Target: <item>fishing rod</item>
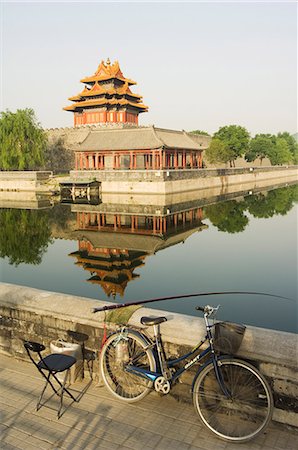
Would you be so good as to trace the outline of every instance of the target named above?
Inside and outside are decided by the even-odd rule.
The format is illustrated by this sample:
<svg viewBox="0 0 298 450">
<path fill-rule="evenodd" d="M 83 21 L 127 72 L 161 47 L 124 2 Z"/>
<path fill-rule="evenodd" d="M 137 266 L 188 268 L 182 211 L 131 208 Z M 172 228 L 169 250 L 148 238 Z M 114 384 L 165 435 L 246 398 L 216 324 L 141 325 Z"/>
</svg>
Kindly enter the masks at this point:
<svg viewBox="0 0 298 450">
<path fill-rule="evenodd" d="M 144 300 L 132 302 L 116 304 L 108 305 L 98 308 L 94 308 L 92 311 L 93 313 L 122 308 L 130 306 L 142 305 L 144 304 L 151 303 L 159 301 L 171 300 L 183 298 L 187 298 L 205 296 L 228 295 L 246 295 L 244 294 L 253 295 L 259 295 L 272 297 L 290 300 L 289 298 L 277 295 L 266 293 L 259 292 L 241 291 L 224 291 L 220 292 L 213 292 L 195 293 L 182 295 L 163 297 L 155 298 Z"/>
</svg>

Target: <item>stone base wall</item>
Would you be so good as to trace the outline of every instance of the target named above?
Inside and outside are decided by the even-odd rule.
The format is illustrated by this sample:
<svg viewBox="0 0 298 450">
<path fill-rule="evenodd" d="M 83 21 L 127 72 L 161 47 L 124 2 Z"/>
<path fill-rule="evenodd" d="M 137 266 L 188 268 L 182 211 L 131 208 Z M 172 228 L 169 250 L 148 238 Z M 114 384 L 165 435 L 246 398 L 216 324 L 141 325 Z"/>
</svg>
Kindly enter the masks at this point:
<svg viewBox="0 0 298 450">
<path fill-rule="evenodd" d="M 47 183 L 50 179 L 53 173 L 49 171 L 0 171 L 0 191 L 31 191 L 46 192 L 50 189 L 48 188 Z"/>
<path fill-rule="evenodd" d="M 44 343 L 48 349 L 51 341 L 60 338 L 69 341 L 68 330 L 84 333 L 90 336 L 85 346 L 98 355 L 103 335 L 104 313 L 92 314 L 92 308 L 102 306 L 105 302 L 45 291 L 10 284 L 0 283 L 0 353 L 10 355 L 16 358 L 27 359 L 23 344 L 24 338 Z M 237 356 L 250 362 L 258 368 L 267 378 L 273 391 L 275 404 L 273 420 L 298 427 L 298 364 L 297 357 L 298 336 L 294 334 L 248 326 L 242 343 Z M 145 308 L 141 308 L 134 312 L 128 323 L 135 327 L 141 327 L 140 319 L 143 315 L 150 316 L 165 315 L 169 320 L 161 326 L 162 335 L 164 340 L 167 354 L 174 356 L 180 355 L 201 340 L 205 333 L 204 321 L 199 318 L 157 310 Z M 183 380 L 184 384 L 174 388 L 172 392 L 182 401 L 191 401 L 190 386 L 196 370 L 184 373 Z M 95 360 L 95 371 L 98 376 L 98 364 Z M 112 324 L 108 328 L 115 329 L 116 325 Z"/>
<path fill-rule="evenodd" d="M 91 170 L 79 171 L 71 171 L 70 176 L 73 181 L 92 181 L 96 180 L 102 183 L 102 194 L 112 193 L 151 194 L 161 194 L 165 195 L 171 193 L 185 192 L 210 188 L 220 188 L 224 190 L 234 185 L 243 185 L 249 183 L 257 185 L 261 182 L 268 181 L 289 179 L 290 180 L 298 180 L 298 170 L 297 166 L 291 166 L 287 167 L 238 168 L 230 169 L 210 169 L 188 170 L 163 170 L 159 171 L 147 170 L 114 170 L 95 171 Z"/>
</svg>

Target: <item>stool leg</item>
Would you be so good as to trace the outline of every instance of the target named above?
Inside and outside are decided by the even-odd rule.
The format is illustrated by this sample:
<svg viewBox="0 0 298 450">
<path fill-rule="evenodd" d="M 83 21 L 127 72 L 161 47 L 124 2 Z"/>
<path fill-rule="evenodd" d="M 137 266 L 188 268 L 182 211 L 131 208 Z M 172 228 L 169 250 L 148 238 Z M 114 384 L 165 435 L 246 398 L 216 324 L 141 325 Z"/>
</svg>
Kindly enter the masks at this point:
<svg viewBox="0 0 298 450">
<path fill-rule="evenodd" d="M 70 373 L 70 369 L 67 369 L 65 372 L 64 380 L 63 381 L 61 390 L 60 399 L 60 405 L 58 411 L 58 420 L 61 416 L 61 412 L 63 405 L 63 400 L 64 390 L 66 390 L 65 386 L 67 378 Z"/>
<path fill-rule="evenodd" d="M 49 382 L 49 379 L 51 374 L 49 371 L 47 376 L 44 375 L 45 379 L 46 377 L 46 382 L 42 391 L 38 400 L 36 410 L 38 411 L 42 405 L 41 402 L 42 399 L 45 391 Z"/>
</svg>

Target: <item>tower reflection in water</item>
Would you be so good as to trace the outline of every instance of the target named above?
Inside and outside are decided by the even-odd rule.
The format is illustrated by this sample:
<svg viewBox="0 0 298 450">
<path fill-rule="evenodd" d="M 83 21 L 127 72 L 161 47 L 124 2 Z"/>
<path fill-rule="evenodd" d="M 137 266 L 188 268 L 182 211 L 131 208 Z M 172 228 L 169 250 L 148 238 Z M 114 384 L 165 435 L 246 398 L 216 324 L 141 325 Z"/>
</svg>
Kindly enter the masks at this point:
<svg viewBox="0 0 298 450">
<path fill-rule="evenodd" d="M 99 212 L 93 209 L 91 205 L 84 205 L 84 211 L 76 211 L 77 217 L 77 228 L 78 250 L 68 255 L 76 258 L 76 264 L 82 267 L 91 275 L 87 282 L 100 285 L 108 297 L 118 295 L 123 296 L 129 282 L 139 277 L 134 271 L 144 265 L 146 257 L 152 255 L 159 251 L 184 241 L 195 232 L 209 227 L 202 223 L 202 207 L 171 213 L 169 209 L 164 207 L 148 215 L 142 214 L 115 213 Z"/>
</svg>

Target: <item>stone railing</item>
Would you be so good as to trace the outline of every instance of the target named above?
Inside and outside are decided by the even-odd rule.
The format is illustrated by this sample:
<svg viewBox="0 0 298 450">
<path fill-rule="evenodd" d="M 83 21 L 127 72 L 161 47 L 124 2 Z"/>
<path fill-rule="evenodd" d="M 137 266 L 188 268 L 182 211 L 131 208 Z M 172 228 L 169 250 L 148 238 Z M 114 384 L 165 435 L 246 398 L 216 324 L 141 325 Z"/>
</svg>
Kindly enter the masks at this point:
<svg viewBox="0 0 298 450">
<path fill-rule="evenodd" d="M 89 336 L 86 347 L 98 354 L 103 333 L 103 313 L 92 314 L 92 308 L 107 304 L 105 302 L 45 291 L 10 284 L 0 283 L 0 312 L 1 316 L 0 327 L 0 352 L 17 358 L 26 359 L 23 344 L 24 338 L 43 342 L 49 349 L 49 342 L 58 338 L 68 340 L 68 330 L 84 333 Z M 273 419 L 277 421 L 298 427 L 298 365 L 297 354 L 298 336 L 295 334 L 247 326 L 243 341 L 237 355 L 255 365 L 266 376 L 270 383 L 273 391 L 275 404 Z M 161 326 L 162 333 L 167 353 L 174 356 L 180 354 L 197 343 L 205 334 L 205 328 L 203 320 L 199 318 L 163 311 L 145 308 L 140 308 L 133 313 L 129 321 L 130 326 L 141 327 L 140 320 L 142 315 L 150 316 L 165 315 L 168 321 Z M 185 389 L 178 394 L 180 400 L 188 402 L 190 398 L 189 389 L 194 373 L 187 373 L 183 379 Z M 114 329 L 115 325 L 111 323 L 110 328 Z M 177 392 L 173 387 L 173 395 Z"/>
</svg>

